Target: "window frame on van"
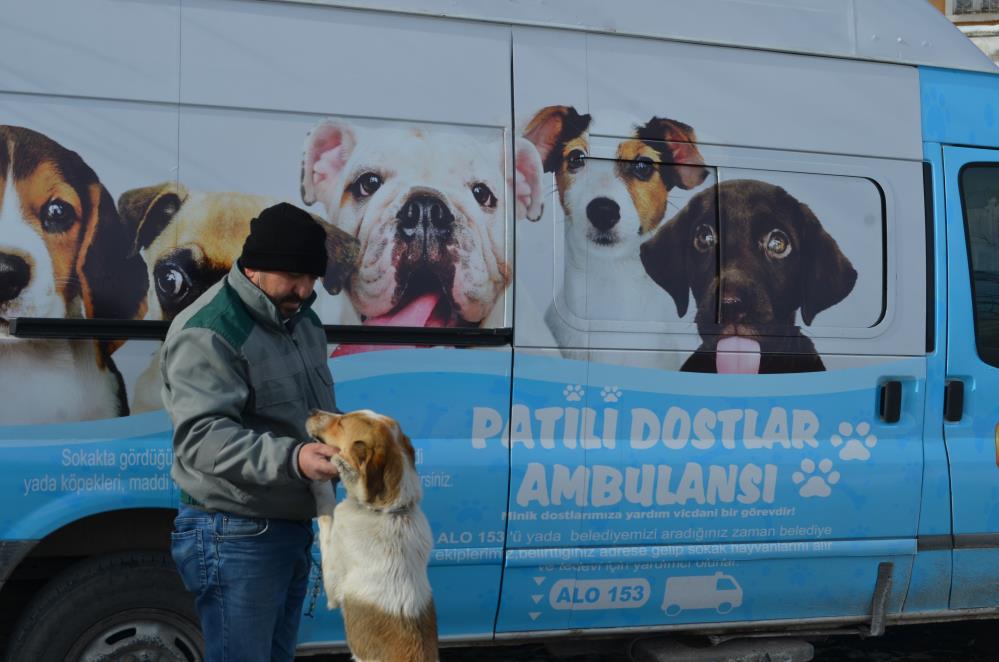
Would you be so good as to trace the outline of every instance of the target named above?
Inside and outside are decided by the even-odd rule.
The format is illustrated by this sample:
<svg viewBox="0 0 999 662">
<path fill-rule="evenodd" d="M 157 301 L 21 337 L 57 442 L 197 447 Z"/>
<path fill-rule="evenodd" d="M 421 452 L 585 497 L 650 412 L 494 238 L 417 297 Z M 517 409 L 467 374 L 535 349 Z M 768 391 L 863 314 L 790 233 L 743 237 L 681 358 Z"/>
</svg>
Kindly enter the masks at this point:
<svg viewBox="0 0 999 662">
<path fill-rule="evenodd" d="M 957 173 L 958 185 L 961 207 L 965 244 L 972 308 L 972 322 L 974 330 L 976 353 L 983 362 L 999 368 L 999 342 L 992 348 L 984 348 L 980 329 L 978 288 L 975 273 L 975 267 L 972 246 L 972 239 L 965 185 L 965 177 L 968 170 L 977 169 L 992 169 L 999 175 L 999 162 L 979 161 L 974 161 L 963 164 Z"/>
</svg>

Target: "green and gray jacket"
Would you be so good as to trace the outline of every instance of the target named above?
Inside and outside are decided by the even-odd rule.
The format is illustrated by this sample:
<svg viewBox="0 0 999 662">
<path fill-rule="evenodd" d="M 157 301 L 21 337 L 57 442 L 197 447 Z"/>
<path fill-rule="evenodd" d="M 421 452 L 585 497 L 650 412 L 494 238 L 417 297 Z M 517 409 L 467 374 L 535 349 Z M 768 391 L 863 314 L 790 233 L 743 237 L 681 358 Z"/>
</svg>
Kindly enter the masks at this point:
<svg viewBox="0 0 999 662">
<path fill-rule="evenodd" d="M 297 457 L 300 446 L 309 438 L 304 425 L 311 409 L 336 410 L 332 379 L 328 368 L 325 333 L 317 316 L 311 309 L 315 293 L 285 325 L 271 300 L 234 265 L 226 277 L 209 289 L 172 321 L 161 351 L 164 403 L 174 423 L 172 477 L 182 491 L 205 508 L 250 516 L 301 520 L 316 516 L 314 500 L 305 477 L 299 471 Z"/>
</svg>

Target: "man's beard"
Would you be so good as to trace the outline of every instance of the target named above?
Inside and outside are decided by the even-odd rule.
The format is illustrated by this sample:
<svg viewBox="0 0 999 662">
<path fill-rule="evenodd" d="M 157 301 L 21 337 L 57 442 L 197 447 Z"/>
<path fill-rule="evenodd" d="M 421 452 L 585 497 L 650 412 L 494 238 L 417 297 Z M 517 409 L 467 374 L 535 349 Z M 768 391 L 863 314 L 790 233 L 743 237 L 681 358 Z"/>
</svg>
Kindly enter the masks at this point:
<svg viewBox="0 0 999 662">
<path fill-rule="evenodd" d="M 274 302 L 280 313 L 288 317 L 290 317 L 301 308 L 301 306 L 304 302 L 304 300 L 295 295 L 288 295 Z M 290 312 L 285 312 L 286 310 L 290 310 Z M 290 307 L 294 305 L 294 309 Z"/>
</svg>

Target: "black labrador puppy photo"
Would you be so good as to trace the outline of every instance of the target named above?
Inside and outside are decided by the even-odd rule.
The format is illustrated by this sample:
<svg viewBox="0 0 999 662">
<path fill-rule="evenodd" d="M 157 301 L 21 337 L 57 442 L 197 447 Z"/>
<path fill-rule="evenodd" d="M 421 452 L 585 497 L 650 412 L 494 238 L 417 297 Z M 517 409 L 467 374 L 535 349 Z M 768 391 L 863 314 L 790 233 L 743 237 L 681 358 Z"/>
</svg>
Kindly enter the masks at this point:
<svg viewBox="0 0 999 662">
<path fill-rule="evenodd" d="M 755 180 L 732 180 L 711 187 L 695 195 L 685 207 L 641 247 L 641 260 L 649 276 L 671 296 L 681 317 L 688 311 L 688 293 L 692 291 L 697 307 L 695 319 L 702 343 L 681 367 L 681 371 L 713 373 L 782 373 L 822 371 L 826 369 L 811 340 L 803 335 L 794 318 L 799 307 L 804 324 L 810 325 L 818 313 L 842 301 L 852 291 L 858 275 L 855 269 L 809 208 L 777 185 Z"/>
</svg>

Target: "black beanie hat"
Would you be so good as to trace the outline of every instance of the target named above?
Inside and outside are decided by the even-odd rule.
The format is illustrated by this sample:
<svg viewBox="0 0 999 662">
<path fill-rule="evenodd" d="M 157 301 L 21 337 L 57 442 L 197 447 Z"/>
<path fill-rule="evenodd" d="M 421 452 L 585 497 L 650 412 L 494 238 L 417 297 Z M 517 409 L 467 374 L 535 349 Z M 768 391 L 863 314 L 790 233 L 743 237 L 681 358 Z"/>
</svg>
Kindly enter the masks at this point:
<svg viewBox="0 0 999 662">
<path fill-rule="evenodd" d="M 309 274 L 319 277 L 324 276 L 327 263 L 326 232 L 309 213 L 291 204 L 283 202 L 262 210 L 250 223 L 250 232 L 245 241 L 239 261 L 240 267 L 267 271 L 280 271 Z"/>
</svg>

